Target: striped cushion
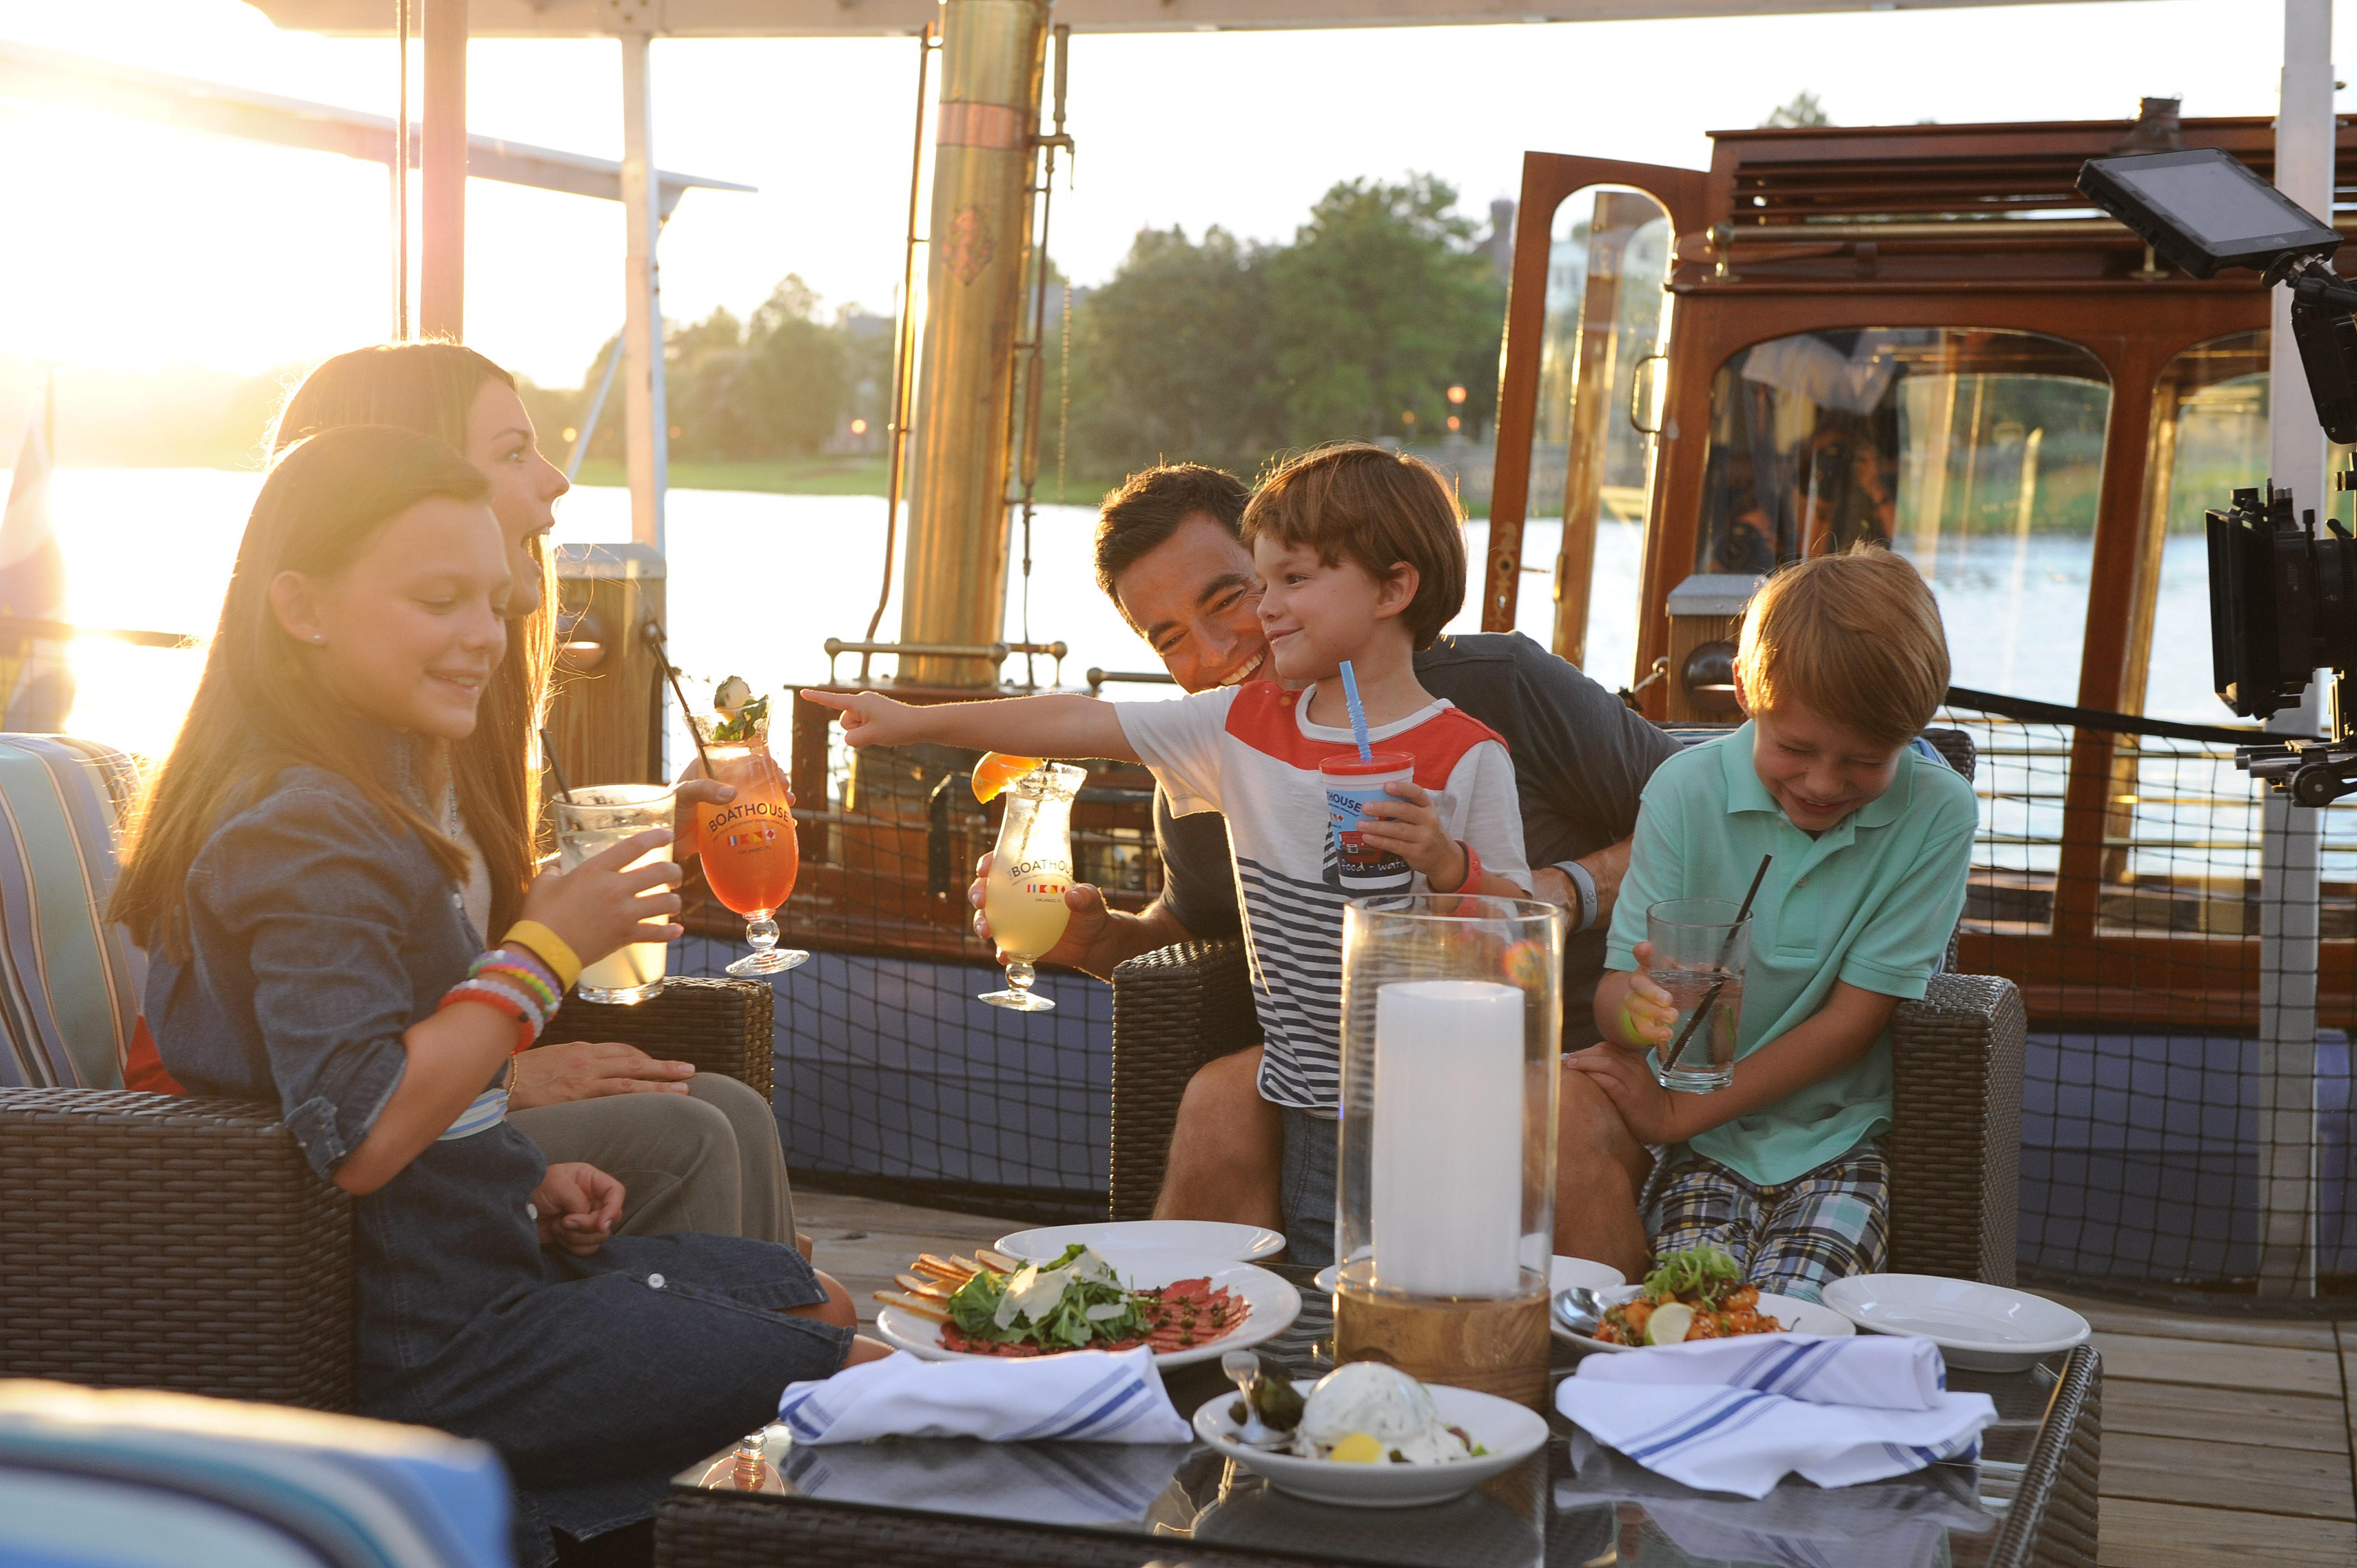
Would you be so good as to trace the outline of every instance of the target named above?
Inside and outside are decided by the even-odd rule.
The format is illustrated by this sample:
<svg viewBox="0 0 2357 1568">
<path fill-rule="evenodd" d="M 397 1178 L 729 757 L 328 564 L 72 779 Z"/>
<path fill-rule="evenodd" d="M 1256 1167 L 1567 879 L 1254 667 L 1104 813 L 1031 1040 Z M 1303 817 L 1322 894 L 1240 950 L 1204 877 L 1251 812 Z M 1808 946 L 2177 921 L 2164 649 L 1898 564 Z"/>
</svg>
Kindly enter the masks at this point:
<svg viewBox="0 0 2357 1568">
<path fill-rule="evenodd" d="M 124 753 L 96 743 L 67 736 L 0 734 L 0 1087 L 123 1088 L 124 1066 L 137 1022 L 144 965 L 121 929 L 104 920 L 102 911 L 114 882 L 116 842 L 138 787 L 135 764 Z"/>
</svg>

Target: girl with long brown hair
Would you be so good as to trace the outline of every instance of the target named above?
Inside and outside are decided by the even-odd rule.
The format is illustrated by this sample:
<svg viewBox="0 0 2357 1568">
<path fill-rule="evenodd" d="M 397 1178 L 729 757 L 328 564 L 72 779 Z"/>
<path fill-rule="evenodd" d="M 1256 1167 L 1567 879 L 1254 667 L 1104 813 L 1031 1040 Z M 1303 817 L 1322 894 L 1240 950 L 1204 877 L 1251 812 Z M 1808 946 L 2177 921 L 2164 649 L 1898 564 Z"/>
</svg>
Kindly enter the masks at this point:
<svg viewBox="0 0 2357 1568">
<path fill-rule="evenodd" d="M 440 437 L 484 474 L 515 581 L 508 607 L 509 650 L 485 689 L 476 734 L 453 747 L 452 791 L 463 845 L 475 856 L 468 888 L 469 917 L 483 936 L 508 930 L 532 874 L 538 812 L 537 737 L 552 674 L 556 585 L 547 538 L 569 481 L 544 455 L 513 376 L 485 356 L 455 343 L 420 342 L 371 346 L 336 356 L 318 365 L 288 397 L 273 439 L 274 451 L 324 430 L 361 424 L 397 426 Z M 627 1235 L 689 1230 L 793 1241 L 791 1197 L 771 1107 L 758 1092 L 730 1078 L 654 1058 L 621 1042 L 576 1042 L 536 1048 L 519 1058 L 512 1118 L 554 1162 L 583 1161 L 619 1176 L 631 1193 L 619 1230 Z M 728 787 L 696 781 L 682 785 L 682 799 L 726 799 Z"/>
<path fill-rule="evenodd" d="M 552 1529 L 586 1541 L 649 1517 L 676 1469 L 770 1418 L 785 1385 L 888 1350 L 856 1337 L 850 1299 L 788 1245 L 710 1234 L 613 1235 L 626 1193 L 610 1174 L 583 1163 L 551 1163 L 506 1117 L 517 1051 L 543 1026 L 579 967 L 629 942 L 675 938 L 679 869 L 669 861 L 627 869 L 671 836 L 656 829 L 522 890 L 507 940 L 489 949 L 463 910 L 459 885 L 474 863 L 441 801 L 503 651 L 513 575 L 481 472 L 431 435 L 354 425 L 316 435 L 284 453 L 256 499 L 191 712 L 135 822 L 112 910 L 150 953 L 145 1007 L 167 1068 L 197 1093 L 274 1101 L 313 1169 L 354 1196 L 359 1404 L 362 1412 L 480 1437 L 498 1446 L 520 1489 L 519 1545 L 527 1564 L 552 1558 Z"/>
</svg>

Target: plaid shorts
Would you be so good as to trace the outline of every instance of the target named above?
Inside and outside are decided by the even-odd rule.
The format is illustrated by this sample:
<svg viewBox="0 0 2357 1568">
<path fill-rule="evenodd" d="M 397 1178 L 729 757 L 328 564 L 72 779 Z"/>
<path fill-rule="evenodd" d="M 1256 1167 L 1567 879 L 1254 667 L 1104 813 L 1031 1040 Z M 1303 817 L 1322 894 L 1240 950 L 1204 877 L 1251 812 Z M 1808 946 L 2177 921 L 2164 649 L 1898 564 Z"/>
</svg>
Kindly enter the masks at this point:
<svg viewBox="0 0 2357 1568">
<path fill-rule="evenodd" d="M 1817 1303 L 1824 1284 L 1848 1275 L 1880 1272 L 1888 1258 L 1889 1169 L 1878 1145 L 1868 1142 L 1790 1182 L 1762 1187 L 1684 1147 L 1672 1150 L 1658 1163 L 1645 1192 L 1644 1220 L 1657 1257 L 1703 1243 L 1717 1245 L 1734 1256 L 1746 1280 L 1764 1291 Z"/>
</svg>

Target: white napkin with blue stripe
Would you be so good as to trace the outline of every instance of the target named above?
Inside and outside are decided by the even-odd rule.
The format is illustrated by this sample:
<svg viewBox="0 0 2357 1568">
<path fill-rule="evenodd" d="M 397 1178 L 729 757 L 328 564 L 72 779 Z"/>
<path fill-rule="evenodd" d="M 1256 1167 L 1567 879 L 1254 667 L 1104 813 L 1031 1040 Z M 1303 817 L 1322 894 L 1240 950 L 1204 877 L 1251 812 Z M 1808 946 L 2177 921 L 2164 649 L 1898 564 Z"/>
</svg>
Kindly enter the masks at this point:
<svg viewBox="0 0 2357 1568">
<path fill-rule="evenodd" d="M 925 1361 L 906 1351 L 845 1369 L 828 1380 L 791 1383 L 781 1397 L 778 1420 L 800 1444 L 857 1443 L 889 1435 L 922 1437 L 968 1436 L 996 1442 L 1054 1440 L 1123 1443 L 1189 1442 L 1192 1429 L 1170 1403 L 1147 1347 L 1119 1352 L 1088 1351 L 1005 1360 Z"/>
<path fill-rule="evenodd" d="M 1846 1486 L 1910 1472 L 1942 1460 L 1973 1456 L 1980 1433 L 1996 1418 L 1994 1404 L 1985 1394 L 1947 1392 L 1935 1346 L 1899 1337 L 1825 1337 L 1779 1334 L 1771 1347 L 1728 1339 L 1588 1357 L 1558 1388 L 1557 1408 L 1590 1435 L 1658 1474 L 1701 1489 L 1762 1498 L 1791 1472 L 1824 1487 Z"/>
</svg>

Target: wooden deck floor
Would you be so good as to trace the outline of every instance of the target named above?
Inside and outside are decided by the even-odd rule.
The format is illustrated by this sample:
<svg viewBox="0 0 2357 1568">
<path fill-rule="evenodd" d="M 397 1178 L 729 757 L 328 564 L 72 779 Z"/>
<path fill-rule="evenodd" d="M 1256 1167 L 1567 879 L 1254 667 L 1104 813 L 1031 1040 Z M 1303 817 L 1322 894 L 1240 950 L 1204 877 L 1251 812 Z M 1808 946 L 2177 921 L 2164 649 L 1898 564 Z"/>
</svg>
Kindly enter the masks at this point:
<svg viewBox="0 0 2357 1568">
<path fill-rule="evenodd" d="M 2212 1568 L 2222 1559 L 2300 1568 L 2347 1568 L 2357 1563 L 2357 1409 L 2350 1396 L 2357 1377 L 2357 1324 L 2210 1319 L 2065 1295 L 2094 1326 L 2104 1362 L 2101 1563 L 2106 1568 Z M 1015 1223 L 855 1197 L 798 1193 L 798 1226 L 816 1239 L 816 1262 L 854 1292 L 863 1323 L 872 1324 L 877 1307 L 870 1296 L 921 1251 L 964 1251 L 1018 1227 Z"/>
</svg>

